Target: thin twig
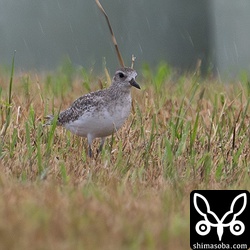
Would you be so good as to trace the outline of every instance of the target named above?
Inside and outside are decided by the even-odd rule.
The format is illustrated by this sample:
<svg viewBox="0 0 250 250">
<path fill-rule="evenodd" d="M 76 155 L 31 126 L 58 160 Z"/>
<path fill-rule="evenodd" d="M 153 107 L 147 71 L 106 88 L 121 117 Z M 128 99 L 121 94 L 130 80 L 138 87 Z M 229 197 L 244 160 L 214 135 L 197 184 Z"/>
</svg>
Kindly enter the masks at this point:
<svg viewBox="0 0 250 250">
<path fill-rule="evenodd" d="M 136 58 L 132 53 L 132 60 L 131 67 L 133 70 L 135 59 L 136 61 Z"/>
<path fill-rule="evenodd" d="M 97 5 L 104 15 L 106 19 L 108 25 L 112 38 L 113 43 L 115 47 L 119 62 L 121 66 L 121 67 L 125 67 L 124 60 L 123 62 L 122 56 L 119 50 L 117 42 L 113 31 L 107 14 L 106 13 L 104 9 L 100 3 L 99 0 L 95 0 Z"/>
</svg>

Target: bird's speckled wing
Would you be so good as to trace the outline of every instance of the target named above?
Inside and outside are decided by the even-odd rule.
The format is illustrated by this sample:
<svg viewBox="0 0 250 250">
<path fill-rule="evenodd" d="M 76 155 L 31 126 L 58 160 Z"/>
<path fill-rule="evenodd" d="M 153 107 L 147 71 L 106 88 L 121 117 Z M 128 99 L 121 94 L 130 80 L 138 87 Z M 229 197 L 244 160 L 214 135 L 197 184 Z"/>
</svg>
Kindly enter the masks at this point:
<svg viewBox="0 0 250 250">
<path fill-rule="evenodd" d="M 92 92 L 81 97 L 74 101 L 72 105 L 67 109 L 59 114 L 58 121 L 58 125 L 63 125 L 72 121 L 76 120 L 85 113 L 92 112 L 95 110 L 98 110 L 99 107 L 104 105 L 105 99 L 107 99 L 106 88 L 105 90 L 101 90 L 94 92 Z"/>
</svg>

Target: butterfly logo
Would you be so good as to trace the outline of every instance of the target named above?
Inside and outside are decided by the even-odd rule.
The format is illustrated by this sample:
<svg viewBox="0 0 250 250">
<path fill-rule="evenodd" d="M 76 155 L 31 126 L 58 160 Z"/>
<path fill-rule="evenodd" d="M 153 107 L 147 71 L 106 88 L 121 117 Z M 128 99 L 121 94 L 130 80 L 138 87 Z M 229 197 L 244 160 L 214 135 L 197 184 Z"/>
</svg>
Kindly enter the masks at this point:
<svg viewBox="0 0 250 250">
<path fill-rule="evenodd" d="M 194 206 L 196 210 L 204 219 L 196 223 L 195 229 L 198 234 L 202 236 L 208 235 L 212 227 L 218 228 L 217 229 L 217 234 L 220 242 L 222 240 L 223 232 L 224 234 L 224 229 L 225 227 L 229 227 L 230 231 L 233 235 L 238 236 L 244 233 L 245 229 L 245 226 L 242 221 L 236 219 L 243 212 L 246 207 L 247 203 L 247 194 L 245 193 L 240 194 L 235 197 L 232 202 L 230 208 L 230 210 L 225 213 L 220 220 L 217 215 L 212 211 L 210 210 L 210 206 L 206 198 L 202 195 L 198 193 L 194 193 L 193 200 Z M 236 209 L 235 204 L 241 200 L 239 199 L 243 199 L 243 204 L 239 211 L 234 211 L 238 209 Z M 201 211 L 205 209 L 199 208 L 197 201 L 199 200 L 205 204 L 206 211 Z M 232 218 L 231 221 L 227 223 L 225 223 L 226 218 L 228 221 L 228 219 L 229 214 Z M 212 220 L 214 222 L 211 222 L 211 218 Z"/>
</svg>

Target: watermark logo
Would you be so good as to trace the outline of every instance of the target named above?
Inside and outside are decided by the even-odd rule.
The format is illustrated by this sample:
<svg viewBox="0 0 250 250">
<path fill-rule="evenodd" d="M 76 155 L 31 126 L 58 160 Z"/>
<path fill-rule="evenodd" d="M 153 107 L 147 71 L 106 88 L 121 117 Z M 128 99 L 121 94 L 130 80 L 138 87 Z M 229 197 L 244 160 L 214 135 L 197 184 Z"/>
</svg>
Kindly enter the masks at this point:
<svg viewBox="0 0 250 250">
<path fill-rule="evenodd" d="M 220 242 L 224 231 L 224 227 L 230 227 L 230 230 L 233 235 L 240 235 L 244 232 L 245 228 L 245 226 L 242 221 L 240 221 L 236 220 L 237 216 L 239 215 L 245 210 L 247 202 L 247 197 L 246 193 L 239 194 L 239 195 L 235 197 L 232 203 L 229 211 L 225 213 L 221 219 L 219 219 L 217 215 L 212 211 L 210 210 L 210 206 L 207 200 L 203 195 L 196 193 L 195 192 L 193 199 L 194 206 L 197 212 L 202 216 L 203 216 L 204 220 L 200 220 L 196 225 L 195 229 L 198 234 L 203 236 L 208 234 L 211 230 L 211 226 L 217 228 L 217 234 Z M 235 202 L 241 198 L 243 198 L 243 204 L 239 212 L 234 213 Z M 206 206 L 206 210 L 204 214 L 199 208 L 197 200 L 199 200 L 198 199 L 202 199 Z M 209 221 L 207 214 L 210 214 L 216 220 L 216 224 Z M 233 214 L 233 216 L 232 220 L 228 223 L 224 223 L 224 222 L 229 215 Z"/>
<path fill-rule="evenodd" d="M 235 249 L 248 249 L 250 246 L 250 196 L 248 191 L 236 190 L 198 190 L 196 191 L 192 191 L 190 197 L 190 245 L 192 249 Z"/>
</svg>

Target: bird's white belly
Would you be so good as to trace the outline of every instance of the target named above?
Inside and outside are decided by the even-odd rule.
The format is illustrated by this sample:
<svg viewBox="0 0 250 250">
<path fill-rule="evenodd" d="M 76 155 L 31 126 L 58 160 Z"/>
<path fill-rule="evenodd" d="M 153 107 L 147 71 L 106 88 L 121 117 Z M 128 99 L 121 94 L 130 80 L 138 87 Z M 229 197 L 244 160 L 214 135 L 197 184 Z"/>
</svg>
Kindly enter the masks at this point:
<svg viewBox="0 0 250 250">
<path fill-rule="evenodd" d="M 63 126 L 77 136 L 87 137 L 88 134 L 90 134 L 94 137 L 105 137 L 112 134 L 112 133 L 117 131 L 123 124 L 127 118 L 130 112 L 130 104 L 129 107 L 117 107 L 113 110 L 109 111 L 106 109 L 101 110 L 103 111 L 88 112 L 83 115 L 76 120 L 68 123 Z"/>
</svg>

